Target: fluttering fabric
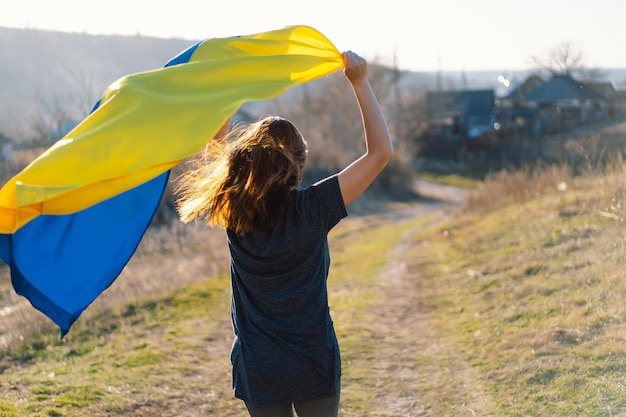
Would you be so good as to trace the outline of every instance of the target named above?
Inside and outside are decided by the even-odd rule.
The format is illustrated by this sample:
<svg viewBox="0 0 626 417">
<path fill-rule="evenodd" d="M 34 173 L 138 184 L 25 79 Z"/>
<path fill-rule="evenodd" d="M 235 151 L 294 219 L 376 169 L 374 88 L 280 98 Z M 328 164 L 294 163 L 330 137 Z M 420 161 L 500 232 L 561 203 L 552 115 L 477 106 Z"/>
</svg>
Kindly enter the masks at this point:
<svg viewBox="0 0 626 417">
<path fill-rule="evenodd" d="M 87 118 L 0 188 L 0 257 L 10 266 L 13 288 L 59 326 L 62 338 L 82 313 L 119 275 L 135 251 L 159 206 L 169 178 L 170 169 L 201 149 L 245 102 L 270 99 L 279 95 L 289 88 L 330 74 L 344 67 L 341 54 L 325 36 L 309 26 L 291 26 L 283 29 L 250 35 L 210 39 L 197 43 L 171 60 L 162 68 L 123 77 L 109 87 Z"/>
</svg>

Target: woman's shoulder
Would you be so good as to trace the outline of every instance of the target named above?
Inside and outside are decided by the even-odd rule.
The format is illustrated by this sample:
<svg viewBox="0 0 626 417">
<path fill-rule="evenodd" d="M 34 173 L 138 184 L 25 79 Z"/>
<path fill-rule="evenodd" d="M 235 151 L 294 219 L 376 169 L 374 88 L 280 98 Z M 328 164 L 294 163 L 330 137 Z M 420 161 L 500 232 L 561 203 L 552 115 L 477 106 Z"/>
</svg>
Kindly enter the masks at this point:
<svg viewBox="0 0 626 417">
<path fill-rule="evenodd" d="M 325 224 L 334 226 L 340 219 L 347 216 L 346 209 L 342 198 L 337 175 L 332 175 L 301 189 L 294 189 L 291 194 L 290 209 L 294 211 L 297 216 L 304 216 L 311 221 L 315 221 L 315 219 L 323 219 Z"/>
<path fill-rule="evenodd" d="M 303 187 L 294 189 L 291 194 L 300 200 L 304 199 L 309 200 L 324 200 L 338 196 L 341 197 L 340 189 L 337 175 L 333 175 Z"/>
</svg>

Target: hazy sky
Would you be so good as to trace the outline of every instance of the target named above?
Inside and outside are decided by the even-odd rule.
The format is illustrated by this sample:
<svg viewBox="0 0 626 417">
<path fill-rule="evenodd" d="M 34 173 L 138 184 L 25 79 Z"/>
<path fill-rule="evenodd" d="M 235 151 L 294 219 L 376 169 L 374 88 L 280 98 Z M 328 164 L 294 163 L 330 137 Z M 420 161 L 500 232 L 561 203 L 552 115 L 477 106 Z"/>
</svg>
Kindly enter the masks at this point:
<svg viewBox="0 0 626 417">
<path fill-rule="evenodd" d="M 566 41 L 582 52 L 586 66 L 602 68 L 626 68 L 626 0 L 527 0 L 521 1 L 499 0 L 313 0 L 309 2 L 294 0 L 175 0 L 171 1 L 143 0 L 19 0 L 3 6 L 0 15 L 0 26 L 22 28 L 48 29 L 93 34 L 113 34 L 170 37 L 198 40 L 214 37 L 250 34 L 297 24 L 309 25 L 321 31 L 341 50 L 352 49 L 370 60 L 391 64 L 396 55 L 399 68 L 409 70 L 522 70 L 530 68 L 530 56 L 545 56 L 550 49 Z"/>
</svg>

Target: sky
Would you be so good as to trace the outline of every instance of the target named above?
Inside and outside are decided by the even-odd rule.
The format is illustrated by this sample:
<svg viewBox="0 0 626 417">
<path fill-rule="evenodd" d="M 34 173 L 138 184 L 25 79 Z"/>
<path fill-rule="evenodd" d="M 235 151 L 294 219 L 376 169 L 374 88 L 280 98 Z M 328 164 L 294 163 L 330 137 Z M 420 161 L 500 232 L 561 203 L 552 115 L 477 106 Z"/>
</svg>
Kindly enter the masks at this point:
<svg viewBox="0 0 626 417">
<path fill-rule="evenodd" d="M 233 0 L 218 2 L 211 0 L 179 0 L 169 1 L 147 0 L 21 0 L 2 7 L 0 26 L 96 34 L 138 35 L 196 40 L 218 37 L 251 34 L 293 25 L 306 25 L 314 27 L 328 37 L 339 50 L 353 50 L 369 60 L 391 65 L 395 62 L 400 69 L 411 71 L 441 71 L 526 70 L 532 68 L 531 57 L 546 57 L 552 49 L 566 42 L 582 53 L 585 66 L 593 68 L 626 68 L 626 0 L 526 0 L 522 1 L 496 0 L 315 0 L 308 2 L 293 0 Z"/>
</svg>

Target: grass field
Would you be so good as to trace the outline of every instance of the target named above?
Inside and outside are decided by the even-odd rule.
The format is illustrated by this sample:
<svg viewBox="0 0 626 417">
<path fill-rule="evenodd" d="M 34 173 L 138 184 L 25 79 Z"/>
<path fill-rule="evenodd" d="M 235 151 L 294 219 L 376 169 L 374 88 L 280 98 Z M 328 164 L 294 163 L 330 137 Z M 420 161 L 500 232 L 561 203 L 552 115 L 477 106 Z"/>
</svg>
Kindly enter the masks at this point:
<svg viewBox="0 0 626 417">
<path fill-rule="evenodd" d="M 491 177 L 471 190 L 464 210 L 423 202 L 390 205 L 387 210 L 344 220 L 331 234 L 332 266 L 329 280 L 331 308 L 343 356 L 342 416 L 626 416 L 625 229 L 626 182 L 621 162 L 602 172 L 591 172 L 573 179 L 566 169 L 523 170 Z M 122 278 L 126 291 L 113 288 L 105 300 L 88 311 L 62 342 L 57 331 L 46 327 L 0 353 L 0 416 L 246 416 L 243 405 L 231 396 L 229 350 L 233 339 L 229 321 L 229 282 L 225 272 L 222 236 L 207 230 L 180 232 L 178 229 L 148 236 L 146 246 Z M 116 291 L 127 293 L 135 285 L 135 296 L 116 304 L 112 298 Z M 157 284 L 161 275 L 172 275 L 169 284 Z"/>
</svg>

